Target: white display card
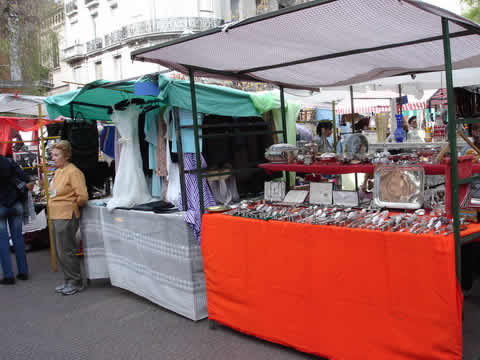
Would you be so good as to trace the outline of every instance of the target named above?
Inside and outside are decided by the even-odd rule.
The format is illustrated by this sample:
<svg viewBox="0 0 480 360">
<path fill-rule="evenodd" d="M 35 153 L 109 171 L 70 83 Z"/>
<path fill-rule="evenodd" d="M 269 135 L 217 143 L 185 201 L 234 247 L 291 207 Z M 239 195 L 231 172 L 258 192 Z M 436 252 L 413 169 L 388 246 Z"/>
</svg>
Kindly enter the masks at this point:
<svg viewBox="0 0 480 360">
<path fill-rule="evenodd" d="M 350 207 L 358 207 L 359 205 L 359 197 L 358 192 L 354 191 L 333 191 L 333 201 L 335 205 Z"/>
<path fill-rule="evenodd" d="M 286 186 L 285 182 L 281 181 L 271 181 L 269 182 L 265 182 L 264 185 L 264 199 L 267 201 L 281 201 L 283 200 L 285 196 Z"/>
<path fill-rule="evenodd" d="M 292 203 L 299 204 L 303 203 L 308 195 L 309 191 L 299 190 L 290 190 L 285 197 L 283 201 L 285 203 Z"/>
<path fill-rule="evenodd" d="M 333 183 L 328 182 L 324 182 L 320 183 L 312 182 L 310 185 L 310 204 L 328 205 L 332 204 L 332 199 Z"/>
</svg>

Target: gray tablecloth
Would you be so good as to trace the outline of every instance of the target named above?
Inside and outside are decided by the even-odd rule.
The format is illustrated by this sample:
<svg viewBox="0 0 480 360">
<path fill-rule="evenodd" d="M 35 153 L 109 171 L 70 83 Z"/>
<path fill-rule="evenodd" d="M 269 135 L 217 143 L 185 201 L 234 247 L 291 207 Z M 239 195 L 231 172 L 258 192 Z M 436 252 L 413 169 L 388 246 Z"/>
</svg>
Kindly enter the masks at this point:
<svg viewBox="0 0 480 360">
<path fill-rule="evenodd" d="M 85 267 L 88 279 L 110 278 L 112 285 L 129 290 L 159 305 L 193 320 L 198 320 L 207 317 L 205 284 L 200 246 L 194 239 L 190 229 L 183 220 L 184 213 L 162 214 L 129 210 L 116 210 L 109 212 L 106 208 L 89 205 L 83 211 L 80 227 L 85 251 Z"/>
</svg>

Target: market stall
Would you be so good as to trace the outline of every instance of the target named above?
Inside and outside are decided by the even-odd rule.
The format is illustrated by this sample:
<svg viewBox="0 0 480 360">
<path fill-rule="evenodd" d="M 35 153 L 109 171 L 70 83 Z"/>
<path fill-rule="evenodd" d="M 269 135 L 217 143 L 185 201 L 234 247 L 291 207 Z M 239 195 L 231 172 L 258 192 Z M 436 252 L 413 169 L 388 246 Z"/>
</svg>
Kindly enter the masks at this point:
<svg viewBox="0 0 480 360">
<path fill-rule="evenodd" d="M 76 91 L 47 98 L 46 103 L 50 116 L 70 116 L 75 122 L 111 119 L 120 132 L 115 143 L 122 147 L 121 153 L 114 153 L 118 167 L 112 198 L 90 201 L 81 218 L 81 225 L 87 275 L 88 279 L 109 278 L 114 286 L 122 287 L 193 320 L 206 317 L 206 302 L 202 261 L 198 242 L 200 235 L 200 210 L 192 199 L 198 200 L 199 194 L 194 175 L 189 174 L 195 169 L 195 152 L 193 140 L 196 135 L 216 142 L 204 140 L 204 162 L 214 166 L 205 169 L 213 179 L 208 186 L 203 179 L 203 202 L 208 206 L 235 201 L 235 192 L 252 191 L 252 182 L 263 188 L 264 172 L 255 166 L 262 162 L 264 145 L 257 146 L 257 141 L 279 134 L 286 135 L 286 130 L 271 129 L 280 119 L 278 98 L 271 94 L 257 95 L 213 85 L 197 84 L 200 131 L 194 131 L 191 118 L 190 86 L 188 82 L 170 79 L 164 76 L 151 76 L 136 81 L 111 83 L 104 81 L 93 82 Z M 140 156 L 141 146 L 133 143 L 145 131 L 145 136 L 157 138 L 156 126 L 149 130 L 138 124 L 141 114 L 148 115 L 152 110 L 159 125 L 165 121 L 167 138 L 165 151 L 168 167 L 168 189 L 165 194 L 156 195 L 143 184 L 146 177 Z M 176 207 L 165 213 L 157 213 L 156 209 L 137 209 L 146 203 L 166 199 Z M 246 167 L 258 174 L 255 181 L 248 177 L 234 178 L 232 174 L 242 175 Z M 299 109 L 291 104 L 288 124 L 292 126 Z M 272 121 L 263 121 L 261 114 L 272 111 Z M 236 141 L 235 151 L 220 146 L 234 146 L 229 138 Z M 255 126 L 256 132 L 241 131 L 249 126 Z M 216 184 L 220 188 L 216 191 L 212 190 L 214 198 L 208 193 Z M 230 161 L 231 169 L 219 166 Z M 126 162 L 130 171 L 121 172 Z M 126 109 L 119 109 L 118 103 L 124 104 Z M 221 186 L 225 183 L 226 195 Z M 179 161 L 174 164 L 174 154 Z M 118 186 L 127 182 L 128 187 Z M 132 182 L 132 173 L 137 179 Z M 227 139 L 218 140 L 221 135 Z"/>
<path fill-rule="evenodd" d="M 36 215 L 30 217 L 23 227 L 24 240 L 27 248 L 48 246 L 52 241 L 49 224 L 48 213 L 45 209 L 45 200 L 48 196 L 46 189 L 48 171 L 45 159 L 45 141 L 56 139 L 44 136 L 46 125 L 63 121 L 61 120 L 48 120 L 44 118 L 45 110 L 43 103 L 44 97 L 19 94 L 6 94 L 0 94 L 0 112 L 6 114 L 12 114 L 16 116 L 0 116 L 0 154 L 10 156 L 34 179 L 38 180 L 37 186 L 34 187 L 31 198 Z M 56 270 L 56 259 L 52 249 L 52 269 Z M 20 133 L 31 133 L 31 139 L 22 139 Z"/>
<path fill-rule="evenodd" d="M 224 215 L 208 215 L 204 217 L 202 246 L 207 286 L 209 316 L 214 320 L 246 333 L 334 359 L 409 359 L 413 358 L 462 359 L 462 296 L 458 284 L 461 274 L 460 250 L 462 242 L 475 239 L 478 226 L 461 222 L 459 211 L 461 187 L 475 180 L 464 173 L 459 161 L 453 150 L 447 163 L 452 186 L 449 198 L 453 219 L 448 219 L 440 208 L 422 209 L 425 168 L 411 157 L 393 165 L 390 160 L 377 167 L 375 190 L 380 195 L 374 205 L 386 210 L 363 208 L 350 197 L 340 195 L 341 202 L 333 202 L 328 188 L 317 192 L 300 189 L 279 198 L 284 203 L 248 202 Z M 269 82 L 280 86 L 282 100 L 284 87 L 301 88 L 347 85 L 389 76 L 446 70 L 450 148 L 456 149 L 456 121 L 454 107 L 452 68 L 479 67 L 480 25 L 431 5 L 413 0 L 333 1 L 318 0 L 246 20 L 132 53 L 133 60 L 154 62 L 188 74 L 193 87 L 196 75 Z M 320 154 L 318 161 L 338 161 L 335 156 Z M 285 160 L 293 158 L 294 149 L 284 147 Z M 318 202 L 304 204 L 306 197 L 313 194 Z M 270 195 L 277 195 L 282 186 L 270 187 Z M 317 154 L 311 152 L 302 159 L 311 162 Z M 357 30 L 352 33 L 352 18 Z"/>
</svg>

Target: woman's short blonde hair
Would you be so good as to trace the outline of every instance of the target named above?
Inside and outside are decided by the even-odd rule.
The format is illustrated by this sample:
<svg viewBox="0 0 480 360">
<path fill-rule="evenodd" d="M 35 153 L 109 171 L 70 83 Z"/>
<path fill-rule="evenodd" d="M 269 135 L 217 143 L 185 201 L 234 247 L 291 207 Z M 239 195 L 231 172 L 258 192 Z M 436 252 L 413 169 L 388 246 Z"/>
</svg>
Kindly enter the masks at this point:
<svg viewBox="0 0 480 360">
<path fill-rule="evenodd" d="M 52 146 L 52 150 L 56 149 L 62 152 L 63 155 L 66 160 L 71 160 L 72 154 L 72 148 L 70 142 L 69 142 L 65 140 L 62 140 L 57 143 L 56 143 Z"/>
</svg>

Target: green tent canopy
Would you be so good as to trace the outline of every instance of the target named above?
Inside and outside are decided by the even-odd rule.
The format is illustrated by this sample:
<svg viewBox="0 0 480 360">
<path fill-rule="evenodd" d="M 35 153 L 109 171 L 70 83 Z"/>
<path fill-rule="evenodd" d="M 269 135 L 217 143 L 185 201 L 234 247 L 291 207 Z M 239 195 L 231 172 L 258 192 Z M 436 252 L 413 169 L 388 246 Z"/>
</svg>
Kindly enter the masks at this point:
<svg viewBox="0 0 480 360">
<path fill-rule="evenodd" d="M 123 100 L 133 99 L 135 98 L 149 101 L 158 100 L 154 96 L 142 96 L 134 95 L 134 91 L 135 81 L 111 82 L 103 80 L 97 80 L 86 85 L 80 89 L 52 96 L 46 98 L 45 101 L 50 119 L 54 119 L 60 116 L 71 117 L 77 118 L 89 120 L 95 120 L 110 121 L 110 116 L 108 113 L 108 108 Z"/>
<path fill-rule="evenodd" d="M 45 101 L 50 119 L 54 119 L 60 116 L 73 117 L 79 119 L 109 121 L 108 108 L 123 100 L 142 99 L 147 103 L 154 101 L 161 106 L 171 106 L 191 110 L 191 91 L 189 81 L 171 79 L 163 75 L 158 75 L 159 97 L 135 95 L 135 86 L 136 82 L 152 81 L 150 77 L 143 77 L 135 81 L 122 81 L 112 82 L 104 80 L 99 80 L 89 83 L 80 89 L 48 97 Z M 202 84 L 195 84 L 198 111 L 207 114 L 241 117 L 259 116 L 268 111 L 273 110 L 276 124 L 281 129 L 280 101 L 278 95 L 270 92 L 262 93 L 252 93 L 221 86 Z M 299 110 L 298 105 L 286 103 L 289 140 L 294 139 L 294 123 Z"/>
</svg>

